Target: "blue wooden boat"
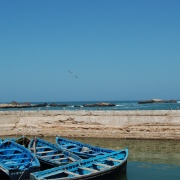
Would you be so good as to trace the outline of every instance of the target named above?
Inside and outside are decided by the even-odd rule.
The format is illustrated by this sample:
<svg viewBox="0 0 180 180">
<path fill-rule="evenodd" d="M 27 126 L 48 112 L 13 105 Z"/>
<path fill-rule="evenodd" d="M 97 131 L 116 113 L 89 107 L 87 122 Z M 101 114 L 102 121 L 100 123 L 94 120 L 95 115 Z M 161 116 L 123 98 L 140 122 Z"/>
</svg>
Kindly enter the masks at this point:
<svg viewBox="0 0 180 180">
<path fill-rule="evenodd" d="M 71 152 L 79 156 L 84 159 L 90 158 L 92 157 L 96 157 L 98 155 L 104 155 L 108 153 L 114 152 L 114 150 L 107 149 L 95 146 L 92 146 L 88 144 L 86 144 L 79 142 L 67 139 L 60 137 L 56 137 L 56 143 L 61 149 L 70 151 Z"/>
<path fill-rule="evenodd" d="M 46 180 L 50 179 L 57 180 L 108 180 L 112 179 L 113 180 L 120 176 L 122 173 L 126 172 L 128 153 L 128 149 L 118 151 L 109 153 L 101 156 L 96 156 L 98 157 L 88 159 L 70 164 L 50 169 L 33 173 L 31 173 L 30 178 L 32 180 Z"/>
<path fill-rule="evenodd" d="M 73 154 L 67 151 L 65 151 L 61 150 L 58 146 L 52 143 L 51 143 L 39 138 L 35 138 L 31 140 L 28 147 L 36 156 L 39 160 L 41 164 L 41 168 L 44 169 L 46 169 L 62 165 L 70 163 L 77 161 L 82 160 L 81 158 L 76 155 Z"/>
<path fill-rule="evenodd" d="M 0 145 L 0 170 L 1 174 L 5 174 L 8 176 L 10 180 L 20 180 L 29 178 L 31 172 L 35 172 L 40 170 L 40 164 L 38 160 L 29 150 L 22 146 L 18 144 L 13 141 L 5 140 Z"/>
</svg>

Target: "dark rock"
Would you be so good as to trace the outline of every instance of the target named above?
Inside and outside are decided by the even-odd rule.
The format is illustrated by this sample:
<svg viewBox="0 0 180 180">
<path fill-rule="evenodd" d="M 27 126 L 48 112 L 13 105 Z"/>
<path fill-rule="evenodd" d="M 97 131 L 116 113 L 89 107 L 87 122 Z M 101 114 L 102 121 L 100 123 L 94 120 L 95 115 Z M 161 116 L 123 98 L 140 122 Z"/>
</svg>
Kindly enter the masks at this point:
<svg viewBox="0 0 180 180">
<path fill-rule="evenodd" d="M 30 105 L 32 104 L 25 102 L 27 103 L 17 103 L 13 101 L 12 103 L 8 104 L 1 104 L 0 108 L 23 108 L 38 107 L 43 107 L 47 106 L 47 103 L 40 104 Z"/>
<path fill-rule="evenodd" d="M 177 100 L 165 100 L 164 103 L 177 103 Z"/>
<path fill-rule="evenodd" d="M 177 101 L 175 100 L 165 100 L 157 99 L 153 99 L 151 100 L 139 101 L 138 104 L 142 104 L 155 103 L 177 103 Z"/>
<path fill-rule="evenodd" d="M 53 103 L 49 105 L 52 107 L 65 107 L 69 105 L 65 104 L 57 104 Z"/>
<path fill-rule="evenodd" d="M 30 107 L 45 107 L 49 104 L 45 103 L 42 103 L 44 104 L 39 104 L 33 105 Z"/>
<path fill-rule="evenodd" d="M 115 106 L 115 104 L 110 103 L 106 103 L 102 102 L 101 103 L 89 104 L 83 104 L 84 107 L 106 107 Z"/>
</svg>

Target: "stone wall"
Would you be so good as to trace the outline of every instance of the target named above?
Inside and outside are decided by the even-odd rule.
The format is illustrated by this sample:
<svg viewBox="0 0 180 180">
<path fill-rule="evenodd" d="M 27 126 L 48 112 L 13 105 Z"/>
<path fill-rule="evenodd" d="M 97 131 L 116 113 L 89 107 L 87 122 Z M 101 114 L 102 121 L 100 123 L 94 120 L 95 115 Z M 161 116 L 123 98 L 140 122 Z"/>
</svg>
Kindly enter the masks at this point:
<svg viewBox="0 0 180 180">
<path fill-rule="evenodd" d="M 15 135 L 52 136 L 59 135 L 59 136 L 76 137 L 91 137 L 114 138 L 120 138 L 153 139 L 180 139 L 180 110 L 158 111 L 142 111 L 138 110 L 136 111 L 0 111 L 0 136 Z"/>
</svg>

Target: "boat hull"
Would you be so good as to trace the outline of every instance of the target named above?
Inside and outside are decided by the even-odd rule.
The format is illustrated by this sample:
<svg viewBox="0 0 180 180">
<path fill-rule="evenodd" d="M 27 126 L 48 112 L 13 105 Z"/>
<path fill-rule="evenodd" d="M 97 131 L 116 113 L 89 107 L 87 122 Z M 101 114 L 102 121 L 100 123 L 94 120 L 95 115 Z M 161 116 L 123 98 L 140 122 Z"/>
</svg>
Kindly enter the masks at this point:
<svg viewBox="0 0 180 180">
<path fill-rule="evenodd" d="M 13 171 L 13 170 L 8 172 L 7 174 L 6 172 L 8 179 L 13 180 L 18 180 L 18 179 L 22 180 L 26 180 L 30 179 L 30 173 L 38 172 L 40 169 L 41 168 L 36 168 L 32 169 L 23 171 L 20 172 L 19 170 L 19 172 L 15 171 Z"/>
</svg>

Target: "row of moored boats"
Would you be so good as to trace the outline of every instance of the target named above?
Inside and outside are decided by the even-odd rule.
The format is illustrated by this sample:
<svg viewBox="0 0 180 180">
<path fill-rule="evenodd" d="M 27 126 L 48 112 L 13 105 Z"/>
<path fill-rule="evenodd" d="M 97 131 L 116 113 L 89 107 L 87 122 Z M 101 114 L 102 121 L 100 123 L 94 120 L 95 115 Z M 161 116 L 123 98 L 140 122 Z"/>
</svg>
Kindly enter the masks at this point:
<svg viewBox="0 0 180 180">
<path fill-rule="evenodd" d="M 126 171 L 128 153 L 128 149 L 118 150 L 118 151 L 102 148 L 95 146 L 90 145 L 59 137 L 56 137 L 56 143 L 54 144 L 45 140 L 38 138 L 29 139 L 23 136 L 19 138 L 8 138 L 1 141 L 0 144 L 0 179 L 2 179 L 1 177 L 6 177 L 11 180 L 24 180 L 28 179 L 33 180 L 45 180 L 49 179 L 58 180 L 104 180 L 114 179 Z"/>
</svg>

